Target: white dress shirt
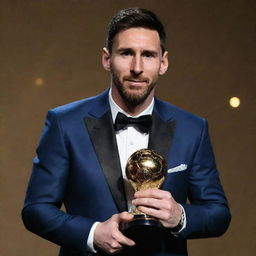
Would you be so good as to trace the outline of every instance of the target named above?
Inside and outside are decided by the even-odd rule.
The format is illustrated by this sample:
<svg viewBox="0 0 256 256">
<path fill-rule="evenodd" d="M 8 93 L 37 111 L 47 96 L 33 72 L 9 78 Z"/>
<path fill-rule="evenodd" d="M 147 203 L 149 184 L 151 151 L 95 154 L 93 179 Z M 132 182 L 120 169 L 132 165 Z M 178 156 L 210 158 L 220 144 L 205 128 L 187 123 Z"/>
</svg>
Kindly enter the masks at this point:
<svg viewBox="0 0 256 256">
<path fill-rule="evenodd" d="M 125 171 L 126 166 L 128 158 L 136 151 L 140 149 L 147 148 L 149 139 L 149 133 L 142 133 L 132 125 L 129 125 L 124 129 L 116 132 L 116 137 L 119 155 L 124 183 L 125 190 L 127 202 L 128 211 L 130 212 L 133 208 L 131 201 L 133 200 L 134 190 L 128 181 Z M 148 107 L 142 112 L 136 116 L 132 116 L 128 114 L 124 111 L 116 104 L 112 98 L 110 90 L 109 99 L 112 116 L 113 122 L 116 118 L 119 111 L 129 117 L 133 117 L 135 118 L 139 117 L 143 115 L 151 115 L 153 110 L 154 102 L 154 98 Z"/>
</svg>

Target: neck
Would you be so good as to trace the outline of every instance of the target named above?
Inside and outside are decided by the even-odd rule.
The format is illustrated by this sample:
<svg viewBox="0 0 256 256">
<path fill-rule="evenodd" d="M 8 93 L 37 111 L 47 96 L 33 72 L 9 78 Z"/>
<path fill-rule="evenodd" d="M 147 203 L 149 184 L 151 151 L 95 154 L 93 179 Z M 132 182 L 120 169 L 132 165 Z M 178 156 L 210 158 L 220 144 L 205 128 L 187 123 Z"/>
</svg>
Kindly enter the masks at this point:
<svg viewBox="0 0 256 256">
<path fill-rule="evenodd" d="M 136 116 L 138 115 L 146 109 L 151 103 L 153 99 L 155 89 L 153 89 L 146 99 L 142 102 L 140 104 L 134 105 L 130 104 L 127 102 L 125 102 L 119 93 L 117 89 L 113 86 L 112 87 L 112 94 L 111 92 L 112 97 L 116 104 L 128 114 L 132 116 Z"/>
</svg>

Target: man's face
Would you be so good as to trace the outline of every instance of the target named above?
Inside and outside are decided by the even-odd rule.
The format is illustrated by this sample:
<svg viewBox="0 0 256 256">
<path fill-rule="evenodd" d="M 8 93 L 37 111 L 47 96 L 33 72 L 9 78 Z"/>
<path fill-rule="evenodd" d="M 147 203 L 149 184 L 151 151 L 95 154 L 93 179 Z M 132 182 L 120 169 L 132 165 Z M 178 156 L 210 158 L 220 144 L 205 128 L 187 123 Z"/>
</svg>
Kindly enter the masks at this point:
<svg viewBox="0 0 256 256">
<path fill-rule="evenodd" d="M 123 101 L 129 105 L 135 106 L 143 102 L 149 95 L 153 95 L 154 89 L 159 76 L 165 73 L 168 67 L 167 52 L 163 54 L 161 49 L 159 36 L 157 31 L 143 28 L 131 28 L 120 32 L 115 36 L 111 54 L 104 47 L 103 56 L 103 66 L 112 73 L 112 87 L 117 93 Z"/>
</svg>

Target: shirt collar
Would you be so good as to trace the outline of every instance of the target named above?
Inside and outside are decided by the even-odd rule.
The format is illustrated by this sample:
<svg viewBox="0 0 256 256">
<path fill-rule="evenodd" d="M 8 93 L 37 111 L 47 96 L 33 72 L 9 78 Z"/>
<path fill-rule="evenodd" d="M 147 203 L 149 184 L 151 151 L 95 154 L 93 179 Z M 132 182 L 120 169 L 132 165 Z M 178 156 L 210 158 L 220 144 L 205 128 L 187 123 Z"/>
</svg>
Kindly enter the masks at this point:
<svg viewBox="0 0 256 256">
<path fill-rule="evenodd" d="M 139 117 L 143 115 L 151 115 L 153 111 L 154 103 L 154 97 L 152 100 L 150 104 L 146 109 L 136 116 L 132 116 L 127 113 L 117 105 L 113 99 L 111 94 L 112 90 L 110 87 L 109 94 L 109 101 L 112 117 L 113 122 L 114 122 L 116 117 L 119 111 L 120 112 L 124 114 L 129 117 Z"/>
</svg>

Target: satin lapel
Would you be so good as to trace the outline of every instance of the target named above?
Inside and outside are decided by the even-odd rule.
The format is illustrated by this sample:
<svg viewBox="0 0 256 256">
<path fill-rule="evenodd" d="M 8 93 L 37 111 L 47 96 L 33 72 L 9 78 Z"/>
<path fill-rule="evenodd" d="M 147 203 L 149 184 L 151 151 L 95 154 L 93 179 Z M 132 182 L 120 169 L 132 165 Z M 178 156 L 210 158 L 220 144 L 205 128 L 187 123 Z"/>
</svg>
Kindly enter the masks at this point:
<svg viewBox="0 0 256 256">
<path fill-rule="evenodd" d="M 176 123 L 175 120 L 169 121 L 171 122 L 164 121 L 161 119 L 158 113 L 154 111 L 152 115 L 152 128 L 149 137 L 149 143 L 148 148 L 153 150 L 160 154 L 161 155 L 167 160 L 169 150 L 171 145 L 175 130 Z"/>
<path fill-rule="evenodd" d="M 85 122 L 91 139 L 95 150 L 111 192 L 115 202 L 120 212 L 127 210 L 127 205 L 125 195 L 123 180 L 120 162 L 116 140 L 110 110 L 103 115 L 103 116 L 99 118 L 95 118 L 89 117 L 85 118 Z"/>
</svg>

